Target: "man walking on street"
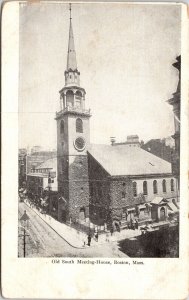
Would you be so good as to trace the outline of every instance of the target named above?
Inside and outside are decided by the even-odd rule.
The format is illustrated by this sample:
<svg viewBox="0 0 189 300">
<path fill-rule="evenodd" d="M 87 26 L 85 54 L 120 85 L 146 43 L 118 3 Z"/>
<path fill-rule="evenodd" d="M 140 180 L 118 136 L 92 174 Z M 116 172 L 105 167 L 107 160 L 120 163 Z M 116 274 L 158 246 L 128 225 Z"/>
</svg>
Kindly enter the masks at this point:
<svg viewBox="0 0 189 300">
<path fill-rule="evenodd" d="M 88 238 L 88 246 L 90 246 L 91 241 L 91 237 L 89 233 Z"/>
</svg>

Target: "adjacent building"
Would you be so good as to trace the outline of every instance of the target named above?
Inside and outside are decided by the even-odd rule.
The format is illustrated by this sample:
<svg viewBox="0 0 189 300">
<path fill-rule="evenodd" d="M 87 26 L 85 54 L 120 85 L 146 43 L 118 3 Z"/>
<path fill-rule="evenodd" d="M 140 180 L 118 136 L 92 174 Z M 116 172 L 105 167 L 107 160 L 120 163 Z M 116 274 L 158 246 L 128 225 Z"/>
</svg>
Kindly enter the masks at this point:
<svg viewBox="0 0 189 300">
<path fill-rule="evenodd" d="M 174 138 L 175 142 L 175 152 L 172 161 L 172 168 L 173 172 L 178 179 L 179 182 L 180 168 L 180 88 L 181 68 L 181 56 L 178 56 L 175 63 L 173 63 L 173 66 L 178 70 L 179 74 L 179 78 L 176 92 L 174 93 L 172 98 L 168 100 L 168 103 L 173 106 L 174 120 L 175 128 L 175 132 L 173 136 L 172 137 Z"/>
<path fill-rule="evenodd" d="M 27 190 L 28 194 L 31 198 L 35 199 L 39 206 L 43 206 L 41 205 L 44 204 L 48 207 L 48 211 L 56 217 L 57 217 L 58 211 L 58 197 L 57 176 L 57 157 L 53 157 L 55 158 L 48 159 L 43 163 L 36 167 L 35 170 L 30 173 L 27 174 Z"/>
<path fill-rule="evenodd" d="M 50 159 L 57 157 L 57 152 L 55 151 L 34 151 L 29 155 L 27 155 L 27 159 L 26 170 L 27 174 L 34 172 L 35 172 L 36 168 L 47 160 Z"/>
<path fill-rule="evenodd" d="M 19 149 L 18 158 L 18 172 L 19 188 L 24 188 L 26 184 L 26 172 L 27 166 L 26 168 L 27 154 L 27 149 L 23 148 L 21 149 Z"/>
<path fill-rule="evenodd" d="M 152 139 L 147 142 L 141 145 L 141 148 L 163 159 L 171 163 L 174 155 L 175 150 L 172 143 L 171 144 L 171 139 Z M 172 140 L 174 141 L 173 138 Z"/>
</svg>

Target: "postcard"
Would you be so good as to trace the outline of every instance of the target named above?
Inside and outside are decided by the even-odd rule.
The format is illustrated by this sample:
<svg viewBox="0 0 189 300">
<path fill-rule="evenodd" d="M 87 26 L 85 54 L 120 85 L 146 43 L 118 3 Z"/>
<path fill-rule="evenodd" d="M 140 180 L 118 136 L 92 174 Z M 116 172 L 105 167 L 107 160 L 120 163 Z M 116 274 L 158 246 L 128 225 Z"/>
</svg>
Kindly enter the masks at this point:
<svg viewBox="0 0 189 300">
<path fill-rule="evenodd" d="M 2 293 L 5 298 L 60 299 L 185 299 L 188 292 L 187 270 L 188 262 L 188 199 L 187 180 L 188 158 L 188 105 L 187 96 L 188 78 L 187 41 L 187 6 L 181 3 L 103 2 L 24 1 L 4 2 L 2 17 L 2 206 Z"/>
</svg>

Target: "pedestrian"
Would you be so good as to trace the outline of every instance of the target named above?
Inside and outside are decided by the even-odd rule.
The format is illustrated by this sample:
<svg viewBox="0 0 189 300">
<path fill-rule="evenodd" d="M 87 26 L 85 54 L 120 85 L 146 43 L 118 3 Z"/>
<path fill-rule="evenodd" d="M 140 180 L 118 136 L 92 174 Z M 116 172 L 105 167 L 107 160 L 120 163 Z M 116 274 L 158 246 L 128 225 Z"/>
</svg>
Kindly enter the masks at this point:
<svg viewBox="0 0 189 300">
<path fill-rule="evenodd" d="M 136 221 L 134 219 L 133 224 L 133 230 L 137 229 L 136 228 Z"/>
<path fill-rule="evenodd" d="M 137 230 L 138 228 L 138 223 L 137 218 L 135 221 L 135 226 Z"/>
<path fill-rule="evenodd" d="M 95 237 L 95 238 L 98 243 L 98 232 L 96 232 Z"/>
<path fill-rule="evenodd" d="M 111 237 L 113 234 L 113 227 L 111 227 L 110 231 L 111 233 Z"/>
<path fill-rule="evenodd" d="M 88 246 L 90 246 L 91 242 L 91 235 L 89 233 L 88 238 Z"/>
<path fill-rule="evenodd" d="M 133 229 L 133 220 L 131 218 L 130 223 L 131 229 Z"/>
</svg>

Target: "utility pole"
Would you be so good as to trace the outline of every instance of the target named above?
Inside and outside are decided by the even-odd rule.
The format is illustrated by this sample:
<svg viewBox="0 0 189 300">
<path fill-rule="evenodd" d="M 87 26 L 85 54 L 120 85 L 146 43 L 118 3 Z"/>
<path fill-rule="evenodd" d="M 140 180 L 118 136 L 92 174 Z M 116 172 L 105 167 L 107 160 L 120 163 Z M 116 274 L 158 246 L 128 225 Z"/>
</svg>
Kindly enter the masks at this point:
<svg viewBox="0 0 189 300">
<path fill-rule="evenodd" d="M 20 219 L 23 229 L 24 232 L 22 233 L 24 234 L 19 236 L 23 236 L 23 255 L 25 258 L 26 254 L 26 236 L 29 236 L 29 234 L 26 234 L 26 227 L 28 227 L 29 217 L 26 212 L 26 210 L 25 210 L 23 215 Z"/>
</svg>

